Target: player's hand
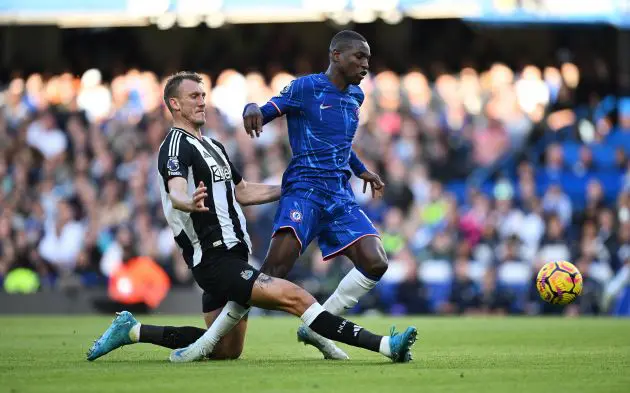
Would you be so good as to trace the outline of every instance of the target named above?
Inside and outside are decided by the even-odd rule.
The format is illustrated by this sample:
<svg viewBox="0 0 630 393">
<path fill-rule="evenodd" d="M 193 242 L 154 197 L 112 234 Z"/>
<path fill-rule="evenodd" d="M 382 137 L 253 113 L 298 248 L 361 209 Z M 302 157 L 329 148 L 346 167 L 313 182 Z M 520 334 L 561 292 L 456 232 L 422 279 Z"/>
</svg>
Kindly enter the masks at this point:
<svg viewBox="0 0 630 393">
<path fill-rule="evenodd" d="M 248 104 L 245 108 L 243 116 L 244 127 L 247 133 L 251 138 L 258 137 L 262 131 L 263 121 L 263 116 L 261 110 L 257 104 Z"/>
<path fill-rule="evenodd" d="M 208 196 L 207 192 L 207 188 L 201 180 L 199 184 L 195 191 L 194 191 L 192 199 L 191 212 L 204 212 L 209 211 L 209 207 L 205 207 L 204 201 Z"/>
<path fill-rule="evenodd" d="M 383 190 L 385 185 L 378 175 L 368 170 L 364 171 L 359 177 L 364 181 L 363 189 L 363 193 L 366 193 L 368 184 L 370 185 L 373 198 L 382 196 Z"/>
</svg>

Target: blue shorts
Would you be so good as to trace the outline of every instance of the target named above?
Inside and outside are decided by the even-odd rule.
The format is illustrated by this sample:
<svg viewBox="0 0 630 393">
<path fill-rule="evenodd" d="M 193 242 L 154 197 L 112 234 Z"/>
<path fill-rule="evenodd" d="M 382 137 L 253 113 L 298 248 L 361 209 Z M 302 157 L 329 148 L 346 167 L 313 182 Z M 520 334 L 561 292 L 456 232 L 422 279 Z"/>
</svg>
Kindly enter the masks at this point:
<svg viewBox="0 0 630 393">
<path fill-rule="evenodd" d="M 300 243 L 300 255 L 316 236 L 325 261 L 331 259 L 348 247 L 360 239 L 367 236 L 379 236 L 378 232 L 372 223 L 359 206 L 353 199 L 335 199 L 321 195 L 320 192 L 298 190 L 289 192 L 281 197 L 274 221 L 273 233 L 274 237 L 278 230 L 291 228 Z"/>
</svg>

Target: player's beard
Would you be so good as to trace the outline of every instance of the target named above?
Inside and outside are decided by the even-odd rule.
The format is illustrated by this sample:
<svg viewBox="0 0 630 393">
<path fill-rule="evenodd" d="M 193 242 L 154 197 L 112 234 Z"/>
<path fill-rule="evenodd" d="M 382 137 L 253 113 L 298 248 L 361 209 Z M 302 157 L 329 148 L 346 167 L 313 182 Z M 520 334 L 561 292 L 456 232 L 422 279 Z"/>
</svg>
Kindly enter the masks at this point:
<svg viewBox="0 0 630 393">
<path fill-rule="evenodd" d="M 187 119 L 193 126 L 198 127 L 200 127 L 204 125 L 206 121 L 205 118 L 205 114 L 202 114 L 204 115 L 200 117 L 194 112 L 192 112 L 188 117 L 187 115 Z"/>
</svg>

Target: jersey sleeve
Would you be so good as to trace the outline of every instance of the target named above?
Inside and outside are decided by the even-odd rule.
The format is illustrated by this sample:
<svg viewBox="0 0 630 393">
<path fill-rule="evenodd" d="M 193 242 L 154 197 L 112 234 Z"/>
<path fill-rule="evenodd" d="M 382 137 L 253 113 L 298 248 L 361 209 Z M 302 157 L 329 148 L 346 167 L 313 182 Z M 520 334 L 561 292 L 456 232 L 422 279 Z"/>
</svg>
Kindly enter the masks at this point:
<svg viewBox="0 0 630 393">
<path fill-rule="evenodd" d="M 192 165 L 192 149 L 188 142 L 182 139 L 187 137 L 180 132 L 171 132 L 160 149 L 158 157 L 158 170 L 168 191 L 168 181 L 175 177 L 182 177 L 187 179 L 190 165 Z"/>
<path fill-rule="evenodd" d="M 211 139 L 212 143 L 213 143 L 218 147 L 219 147 L 222 152 L 227 159 L 230 169 L 232 176 L 232 180 L 235 185 L 238 185 L 242 180 L 242 176 L 238 170 L 235 167 L 231 161 L 223 145 L 219 142 L 213 139 Z"/>
<path fill-rule="evenodd" d="M 353 173 L 358 177 L 359 176 L 367 170 L 365 166 L 360 160 L 356 154 L 353 150 L 351 150 L 350 155 L 349 164 Z"/>
<path fill-rule="evenodd" d="M 286 86 L 282 90 L 279 94 L 273 97 L 264 105 L 260 108 L 263 114 L 263 119 L 271 121 L 273 118 L 284 115 L 289 112 L 299 110 L 303 108 L 303 91 L 304 79 L 300 78 L 292 81 Z"/>
</svg>

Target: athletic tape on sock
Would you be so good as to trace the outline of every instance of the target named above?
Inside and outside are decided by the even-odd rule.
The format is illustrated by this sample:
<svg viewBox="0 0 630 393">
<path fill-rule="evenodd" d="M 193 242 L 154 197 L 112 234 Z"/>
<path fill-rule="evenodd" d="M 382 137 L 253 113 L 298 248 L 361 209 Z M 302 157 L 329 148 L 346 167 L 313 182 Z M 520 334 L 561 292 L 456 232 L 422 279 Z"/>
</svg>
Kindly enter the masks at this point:
<svg viewBox="0 0 630 393">
<path fill-rule="evenodd" d="M 314 303 L 304 312 L 300 318 L 301 318 L 307 326 L 310 326 L 313 322 L 321 313 L 325 311 L 324 307 L 320 304 L 316 302 L 317 303 Z"/>
</svg>

